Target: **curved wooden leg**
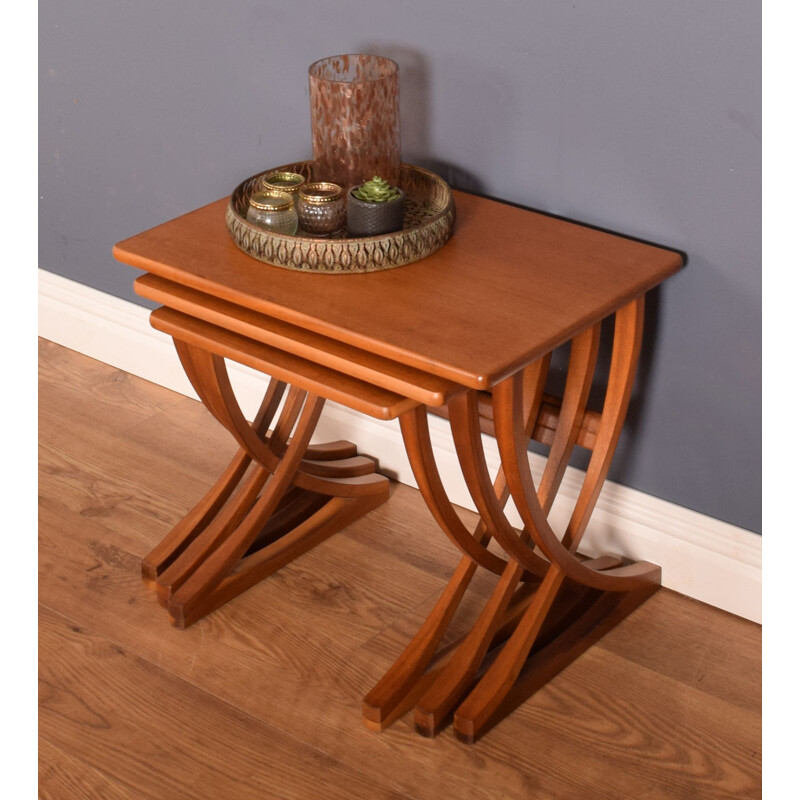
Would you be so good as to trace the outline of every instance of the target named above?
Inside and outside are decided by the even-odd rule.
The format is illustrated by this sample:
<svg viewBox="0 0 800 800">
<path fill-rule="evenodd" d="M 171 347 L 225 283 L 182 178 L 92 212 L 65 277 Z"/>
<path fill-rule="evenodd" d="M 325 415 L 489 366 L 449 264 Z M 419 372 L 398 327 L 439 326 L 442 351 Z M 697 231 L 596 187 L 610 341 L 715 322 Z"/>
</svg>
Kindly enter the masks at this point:
<svg viewBox="0 0 800 800">
<path fill-rule="evenodd" d="M 318 445 L 309 444 L 325 400 L 293 387 L 272 379 L 253 425 L 246 421 L 230 385 L 224 359 L 195 346 L 176 340 L 176 347 L 188 376 L 207 408 L 234 436 L 241 448 L 213 488 L 142 562 L 143 579 L 153 588 L 176 626 L 185 628 L 388 499 L 389 480 L 375 473 L 375 462 L 357 455 L 355 446 L 344 441 Z M 285 394 L 284 406 L 271 432 L 269 427 Z"/>
<path fill-rule="evenodd" d="M 518 584 L 525 576 L 525 566 L 512 557 L 507 564 L 493 593 L 469 633 L 461 643 L 447 668 L 417 703 L 414 716 L 417 731 L 426 736 L 434 736 L 452 709 L 476 677 L 512 600 Z M 486 519 L 495 537 L 511 556 L 514 545 L 519 545 L 527 559 L 526 564 L 536 568 L 539 576 L 549 574 L 547 561 L 529 550 L 527 531 L 520 536 L 514 531 L 503 512 L 505 498 L 490 489 L 480 435 L 476 394 L 472 392 L 458 397 L 451 403 L 450 416 L 455 443 L 464 476 L 482 519 Z M 577 337 L 573 345 L 570 371 L 560 421 L 545 472 L 547 479 L 540 488 L 543 504 L 550 509 L 575 440 L 590 387 L 599 341 L 599 325 Z M 520 377 L 524 408 L 522 435 L 529 439 L 542 399 L 548 358 L 539 362 L 540 372 L 532 390 L 526 391 L 526 375 Z"/>
<path fill-rule="evenodd" d="M 435 695 L 425 694 L 431 718 L 418 720 L 421 729 L 436 730 L 458 692 L 451 685 L 469 680 L 472 657 L 461 654 L 457 663 L 446 670 L 431 671 L 439 644 L 450 623 L 479 564 L 504 575 L 509 566 L 486 549 L 492 534 L 482 520 L 471 535 L 453 510 L 436 469 L 424 408 L 401 416 L 401 427 L 410 461 L 422 493 L 433 515 L 447 536 L 465 554 L 428 618 L 392 667 L 364 699 L 362 710 L 365 723 L 372 729 L 381 730 L 409 708 L 430 686 Z M 540 409 L 549 358 L 537 362 L 523 372 L 526 415 L 525 428 L 530 436 Z M 501 468 L 491 489 L 494 500 L 502 509 L 509 497 L 508 487 Z M 497 635 L 510 595 L 498 611 L 498 617 L 487 622 L 492 625 L 485 637 L 486 644 Z M 475 644 L 482 647 L 483 638 Z M 426 713 L 418 709 L 417 715 Z"/>
<path fill-rule="evenodd" d="M 240 450 L 214 485 L 199 502 L 145 558 L 142 563 L 142 573 L 144 581 L 152 586 L 157 578 L 211 522 L 239 484 L 252 460 L 246 452 Z M 252 427 L 262 436 L 270 426 L 286 388 L 286 383 L 271 378 Z"/>
<path fill-rule="evenodd" d="M 642 332 L 642 302 L 636 301 L 617 312 L 610 380 L 588 471 L 567 530 L 559 537 L 547 521 L 584 419 L 598 351 L 600 324 L 573 338 L 564 396 L 545 468 L 537 490 L 528 466 L 528 444 L 538 411 L 546 366 L 532 383 L 530 370 L 508 378 L 493 389 L 494 423 L 503 467 L 493 485 L 488 477 L 481 442 L 476 393 L 468 391 L 450 400 L 449 415 L 461 468 L 482 520 L 470 543 L 454 520 L 423 434 L 427 429 L 418 410 L 406 425 L 404 435 L 422 492 L 441 526 L 465 555 L 432 613 L 396 663 L 365 699 L 363 712 L 368 726 L 381 729 L 413 704 L 416 730 L 427 737 L 436 734 L 452 715 L 455 736 L 472 743 L 658 589 L 660 568 L 647 563 L 627 564 L 612 555 L 586 561 L 575 552 L 595 504 L 617 442 L 631 392 Z M 509 555 L 494 590 L 467 635 L 449 649 L 436 651 L 478 565 L 498 571 L 477 557 L 493 537 Z M 502 510 L 510 492 L 525 526 L 521 534 L 511 528 Z"/>
<path fill-rule="evenodd" d="M 445 533 L 464 555 L 444 591 L 425 622 L 392 667 L 364 699 L 362 709 L 365 724 L 372 729 L 381 730 L 412 706 L 438 675 L 430 671 L 438 647 L 466 591 L 479 564 L 501 575 L 508 565 L 486 548 L 492 535 L 482 520 L 471 535 L 454 511 L 441 482 L 433 455 L 425 410 L 421 408 L 402 415 L 400 422 L 407 452 L 421 491 L 433 515 Z M 530 435 L 541 405 L 549 358 L 535 362 L 523 371 L 524 404 L 526 409 L 525 428 Z M 501 468 L 492 487 L 494 497 L 502 508 L 509 498 L 508 487 Z"/>
<path fill-rule="evenodd" d="M 551 562 L 551 567 L 516 629 L 472 692 L 454 714 L 454 729 L 457 737 L 472 743 L 498 720 L 498 715 L 508 712 L 511 694 L 517 703 L 529 696 L 519 690 L 523 685 L 528 693 L 536 690 L 551 667 L 539 657 L 539 666 L 520 683 L 520 676 L 532 654 L 544 646 L 540 639 L 543 624 L 556 605 L 561 587 L 569 577 L 582 592 L 585 605 L 582 612 L 569 619 L 549 644 L 551 653 L 562 669 L 582 652 L 612 625 L 640 604 L 659 587 L 661 569 L 645 562 L 603 569 L 578 559 L 575 554 L 606 475 L 622 426 L 632 387 L 641 339 L 642 303 L 637 301 L 617 312 L 611 371 L 597 440 L 578 501 L 563 537 L 558 536 L 547 521 L 547 500 L 541 494 L 549 485 L 549 476 L 557 476 L 560 468 L 546 469 L 540 489 L 536 491 L 527 464 L 527 443 L 518 421 L 522 393 L 519 378 L 512 377 L 497 387 L 494 394 L 495 420 L 499 448 L 513 498 L 523 520 L 537 544 Z M 553 446 L 558 443 L 561 434 L 557 430 Z"/>
<path fill-rule="evenodd" d="M 447 666 L 417 703 L 414 713 L 415 729 L 423 735 L 431 738 L 436 734 L 456 702 L 460 699 L 479 669 L 501 619 L 508 607 L 524 570 L 515 562 L 509 561 L 493 593 L 470 631 L 460 644 Z"/>
<path fill-rule="evenodd" d="M 605 571 L 591 569 L 574 556 L 587 525 L 605 479 L 622 427 L 632 389 L 641 341 L 643 318 L 643 299 L 640 298 L 617 312 L 610 374 L 600 424 L 591 458 L 575 508 L 563 537 L 559 536 L 550 525 L 534 484 L 527 462 L 527 440 L 519 421 L 522 410 L 522 383 L 519 375 L 511 376 L 493 389 L 494 418 L 498 447 L 512 497 L 524 524 L 545 556 L 552 562 L 559 565 L 567 577 L 581 585 L 606 591 L 627 591 L 649 587 L 658 568 L 645 562 L 636 568 L 626 567 Z M 515 551 L 514 555 L 526 555 Z"/>
<path fill-rule="evenodd" d="M 448 538 L 471 560 L 498 574 L 505 568 L 505 562 L 486 548 L 487 541 L 475 537 L 461 521 L 450 503 L 440 478 L 435 462 L 430 438 L 426 413 L 424 407 L 418 407 L 403 414 L 400 418 L 400 423 L 407 454 L 421 493 L 433 515 Z"/>
<path fill-rule="evenodd" d="M 440 596 L 435 606 L 421 627 L 397 660 L 363 700 L 362 711 L 364 722 L 371 729 L 380 731 L 410 708 L 428 685 L 419 681 L 424 676 L 477 568 L 477 563 L 465 556 L 459 563 L 445 590 Z"/>
</svg>

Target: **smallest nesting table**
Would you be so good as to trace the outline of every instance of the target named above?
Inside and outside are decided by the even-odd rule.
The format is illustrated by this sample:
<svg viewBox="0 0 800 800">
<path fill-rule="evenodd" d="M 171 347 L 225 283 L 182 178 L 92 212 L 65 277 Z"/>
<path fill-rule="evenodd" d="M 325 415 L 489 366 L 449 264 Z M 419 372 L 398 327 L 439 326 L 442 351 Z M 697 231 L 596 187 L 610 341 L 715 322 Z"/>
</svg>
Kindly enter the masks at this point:
<svg viewBox="0 0 800 800">
<path fill-rule="evenodd" d="M 587 560 L 577 552 L 610 465 L 632 391 L 642 337 L 644 294 L 682 267 L 679 253 L 460 192 L 454 192 L 457 219 L 452 239 L 429 258 L 401 268 L 366 274 L 331 275 L 287 270 L 261 263 L 238 250 L 225 224 L 226 198 L 116 244 L 114 257 L 146 273 L 135 280 L 136 292 L 162 305 L 151 314 L 152 325 L 172 337 L 184 369 L 205 406 L 238 442 L 239 452 L 208 493 L 143 561 L 142 574 L 178 627 L 188 626 L 389 498 L 389 482 L 350 442 L 310 443 L 326 398 L 380 419 L 397 419 L 420 491 L 438 524 L 463 555 L 430 615 L 391 668 L 363 700 L 366 725 L 380 731 L 412 707 L 417 731 L 431 737 L 451 721 L 457 737 L 472 743 L 651 595 L 660 585 L 660 567 L 646 562 L 630 563 L 613 555 Z M 474 531 L 466 528 L 450 503 L 436 467 L 428 429 L 428 411 L 448 417 L 462 473 L 481 519 Z M 468 634 L 450 647 L 440 647 L 448 627 L 477 569 L 497 574 L 496 586 Z M 592 451 L 585 478 L 566 529 L 556 531 L 547 519 L 574 447 Z M 271 375 L 260 409 L 251 424 L 242 413 L 228 380 L 225 359 L 231 359 Z M 613 317 L 613 343 L 602 408 L 586 407 L 596 370 L 603 320 Z M 562 397 L 546 393 L 552 351 L 568 343 L 569 357 Z M 545 471 L 535 483 L 528 465 L 528 445 L 532 437 L 549 446 Z M 502 466 L 497 476 L 488 472 L 480 433 L 496 435 Z M 512 498 L 525 528 L 513 529 L 503 509 Z"/>
</svg>

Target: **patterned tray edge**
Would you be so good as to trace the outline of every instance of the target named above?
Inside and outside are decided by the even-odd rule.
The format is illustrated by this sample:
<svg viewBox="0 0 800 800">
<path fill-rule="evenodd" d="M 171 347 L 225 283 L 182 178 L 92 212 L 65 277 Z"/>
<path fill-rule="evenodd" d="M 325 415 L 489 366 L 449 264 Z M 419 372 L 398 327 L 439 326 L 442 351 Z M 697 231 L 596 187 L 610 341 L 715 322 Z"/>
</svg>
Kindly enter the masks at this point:
<svg viewBox="0 0 800 800">
<path fill-rule="evenodd" d="M 347 274 L 373 272 L 400 267 L 423 259 L 443 246 L 451 236 L 455 219 L 455 207 L 449 186 L 434 173 L 411 164 L 403 164 L 400 184 L 411 200 L 406 217 L 406 226 L 402 230 L 380 236 L 360 238 L 318 238 L 282 235 L 261 229 L 248 222 L 241 213 L 243 203 L 265 173 L 277 171 L 298 171 L 310 177 L 313 161 L 303 161 L 276 167 L 252 176 L 239 184 L 231 195 L 226 211 L 226 225 L 236 245 L 250 256 L 268 264 L 292 270 L 328 274 Z"/>
</svg>

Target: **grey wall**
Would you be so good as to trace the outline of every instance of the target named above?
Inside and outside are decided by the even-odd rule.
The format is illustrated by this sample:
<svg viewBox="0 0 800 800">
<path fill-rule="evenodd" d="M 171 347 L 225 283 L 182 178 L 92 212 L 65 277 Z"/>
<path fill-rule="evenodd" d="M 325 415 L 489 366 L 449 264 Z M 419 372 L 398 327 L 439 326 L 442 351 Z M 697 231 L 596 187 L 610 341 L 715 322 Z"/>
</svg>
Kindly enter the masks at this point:
<svg viewBox="0 0 800 800">
<path fill-rule="evenodd" d="M 404 161 L 434 166 L 452 185 L 612 229 L 684 251 L 688 265 L 651 299 L 646 358 L 629 426 L 611 477 L 632 487 L 754 531 L 760 531 L 760 251 L 760 80 L 761 4 L 752 0 L 461 0 L 343 0 L 339 2 L 230 0 L 40 1 L 40 267 L 120 297 L 142 303 L 131 291 L 133 272 L 110 257 L 114 242 L 228 194 L 241 179 L 278 163 L 311 157 L 307 67 L 318 58 L 345 52 L 378 52 L 401 64 L 401 112 Z"/>
</svg>

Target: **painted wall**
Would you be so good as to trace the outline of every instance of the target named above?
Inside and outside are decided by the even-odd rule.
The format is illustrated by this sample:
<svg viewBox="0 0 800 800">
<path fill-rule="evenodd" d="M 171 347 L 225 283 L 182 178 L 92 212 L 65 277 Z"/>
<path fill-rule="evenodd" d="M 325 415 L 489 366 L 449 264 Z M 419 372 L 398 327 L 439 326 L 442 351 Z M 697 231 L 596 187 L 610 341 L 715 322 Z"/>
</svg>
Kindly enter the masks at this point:
<svg viewBox="0 0 800 800">
<path fill-rule="evenodd" d="M 113 260 L 110 247 L 119 240 L 228 194 L 240 180 L 274 164 L 311 157 L 307 67 L 320 57 L 347 52 L 376 52 L 400 63 L 403 160 L 433 168 L 454 186 L 561 215 L 679 249 L 687 254 L 687 267 L 650 298 L 646 354 L 630 419 L 610 477 L 616 481 L 758 533 L 761 522 L 761 173 L 760 117 L 761 4 L 750 0 L 497 0 L 491 4 L 460 0 L 406 0 L 402 4 L 365 0 L 268 2 L 255 0 L 146 0 L 105 2 L 40 0 L 40 183 L 39 267 L 142 305 L 131 289 L 133 271 Z"/>
</svg>

